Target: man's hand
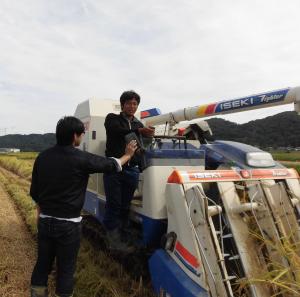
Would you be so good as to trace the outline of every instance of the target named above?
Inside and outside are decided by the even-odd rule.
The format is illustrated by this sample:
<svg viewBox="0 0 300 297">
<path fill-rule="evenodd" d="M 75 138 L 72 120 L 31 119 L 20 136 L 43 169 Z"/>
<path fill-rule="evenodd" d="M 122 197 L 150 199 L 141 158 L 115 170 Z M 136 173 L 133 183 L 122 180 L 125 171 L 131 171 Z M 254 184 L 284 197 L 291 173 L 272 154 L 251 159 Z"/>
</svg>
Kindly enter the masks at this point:
<svg viewBox="0 0 300 297">
<path fill-rule="evenodd" d="M 131 140 L 126 146 L 125 150 L 125 154 L 120 158 L 119 159 L 120 161 L 122 166 L 129 161 L 134 154 L 137 148 L 137 144 L 136 140 Z"/>
<path fill-rule="evenodd" d="M 154 136 L 155 129 L 151 127 L 148 128 L 146 127 L 142 128 L 139 128 L 138 130 L 141 135 L 145 137 L 150 137 Z"/>
<path fill-rule="evenodd" d="M 131 156 L 129 157 L 131 158 L 133 156 L 137 148 L 137 144 L 136 140 L 133 140 L 129 142 L 126 146 L 125 151 L 125 155 Z"/>
</svg>

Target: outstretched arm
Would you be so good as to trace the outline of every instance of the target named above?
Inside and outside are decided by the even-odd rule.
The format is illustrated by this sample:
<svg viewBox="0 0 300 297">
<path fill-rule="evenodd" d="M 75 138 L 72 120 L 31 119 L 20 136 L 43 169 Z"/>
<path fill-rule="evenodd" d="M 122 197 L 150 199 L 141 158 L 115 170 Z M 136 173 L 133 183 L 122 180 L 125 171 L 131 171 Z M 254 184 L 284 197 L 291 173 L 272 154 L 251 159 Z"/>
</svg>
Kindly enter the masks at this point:
<svg viewBox="0 0 300 297">
<path fill-rule="evenodd" d="M 123 165 L 129 161 L 134 154 L 137 148 L 137 143 L 133 140 L 126 146 L 124 155 L 120 158 L 119 157 L 119 162 L 114 158 L 108 158 L 88 153 L 87 152 L 87 157 L 85 165 L 85 171 L 89 174 L 98 172 L 101 173 L 116 172 L 120 171 L 120 166 L 118 165 Z"/>
</svg>

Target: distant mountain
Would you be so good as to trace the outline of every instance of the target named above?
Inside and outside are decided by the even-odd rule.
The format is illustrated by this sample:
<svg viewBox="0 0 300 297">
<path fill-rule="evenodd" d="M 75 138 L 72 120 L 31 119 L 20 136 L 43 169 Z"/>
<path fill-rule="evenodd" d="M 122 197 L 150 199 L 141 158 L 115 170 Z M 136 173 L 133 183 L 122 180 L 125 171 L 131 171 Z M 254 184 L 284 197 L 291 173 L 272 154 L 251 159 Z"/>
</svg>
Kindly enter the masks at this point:
<svg viewBox="0 0 300 297">
<path fill-rule="evenodd" d="M 44 150 L 55 144 L 56 142 L 55 134 L 51 133 L 46 133 L 48 134 L 34 134 L 26 135 L 14 134 L 2 136 L 0 138 L 0 148 L 18 148 L 22 151 L 34 151 L 39 152 Z"/>
<path fill-rule="evenodd" d="M 300 147 L 300 116 L 298 116 L 296 112 L 283 112 L 266 118 L 253 121 L 243 124 L 238 124 L 218 118 L 209 119 L 208 122 L 213 132 L 215 139 L 226 140 L 231 140 L 245 143 L 257 146 L 262 148 L 271 147 L 275 148 L 282 147 Z"/>
<path fill-rule="evenodd" d="M 282 147 L 300 147 L 300 117 L 294 112 L 284 112 L 276 115 L 242 124 L 238 124 L 219 118 L 208 119 L 208 122 L 213 132 L 215 139 L 224 140 L 231 140 L 249 144 L 264 148 L 271 147 L 275 148 Z M 55 144 L 56 143 L 55 134 L 49 133 L 47 134 L 41 134 L 19 135 L 20 134 L 1 136 L 0 139 L 0 148 L 19 148 L 23 151 L 41 151 Z"/>
</svg>

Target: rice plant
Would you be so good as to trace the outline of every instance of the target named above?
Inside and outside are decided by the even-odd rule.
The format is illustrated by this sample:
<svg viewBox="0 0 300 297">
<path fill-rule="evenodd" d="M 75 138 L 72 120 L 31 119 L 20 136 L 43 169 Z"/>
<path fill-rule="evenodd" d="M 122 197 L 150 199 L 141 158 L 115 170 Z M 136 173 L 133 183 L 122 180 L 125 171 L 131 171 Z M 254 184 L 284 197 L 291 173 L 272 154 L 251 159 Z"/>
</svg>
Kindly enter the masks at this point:
<svg viewBox="0 0 300 297">
<path fill-rule="evenodd" d="M 267 272 L 258 273 L 258 274 L 249 279 L 244 279 L 239 281 L 239 288 L 236 293 L 238 296 L 245 296 L 238 292 L 244 292 L 244 289 L 254 284 L 262 284 L 268 288 L 271 293 L 270 297 L 281 296 L 300 296 L 300 243 L 293 243 L 291 238 L 282 237 L 280 241 L 274 242 L 265 238 L 258 232 L 251 230 L 249 236 L 252 236 L 257 241 L 257 245 L 261 250 L 266 249 L 264 250 L 270 249 L 277 254 L 282 261 L 281 262 L 275 261 L 265 256 Z"/>
</svg>

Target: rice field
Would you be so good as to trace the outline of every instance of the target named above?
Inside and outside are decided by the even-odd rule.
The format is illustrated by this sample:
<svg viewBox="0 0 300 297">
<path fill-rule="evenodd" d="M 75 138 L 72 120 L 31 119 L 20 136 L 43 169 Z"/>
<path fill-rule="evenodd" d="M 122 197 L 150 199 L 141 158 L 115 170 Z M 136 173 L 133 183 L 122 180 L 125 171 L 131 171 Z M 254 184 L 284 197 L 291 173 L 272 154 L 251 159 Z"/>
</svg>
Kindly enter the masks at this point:
<svg viewBox="0 0 300 297">
<path fill-rule="evenodd" d="M 276 152 L 271 152 L 272 155 L 275 160 L 283 161 L 296 162 L 300 162 L 300 151 L 284 152 L 278 152 L 274 151 Z"/>
<path fill-rule="evenodd" d="M 36 153 L 21 153 L 17 154 L 7 154 L 9 155 L 4 154 L 0 155 L 0 166 L 24 178 L 29 181 L 31 180 L 32 167 L 33 167 L 34 160 L 37 155 Z"/>
<path fill-rule="evenodd" d="M 125 271 L 121 264 L 114 260 L 102 250 L 96 249 L 88 239 L 83 237 L 79 254 L 76 275 L 76 285 L 74 295 L 76 297 L 148 297 L 154 297 L 150 283 L 147 283 L 138 275 L 134 278 Z M 20 154 L 0 155 L 0 166 L 8 170 L 0 170 L 0 182 L 16 204 L 30 231 L 34 238 L 36 235 L 36 212 L 35 205 L 28 193 L 30 184 L 31 174 L 33 163 L 37 155 L 36 153 L 18 153 Z M 277 263 L 269 263 L 273 267 L 271 273 L 259 275 L 255 278 L 241 283 L 241 288 L 252 283 L 262 282 L 281 289 L 281 292 L 288 292 L 293 296 L 300 296 L 300 283 L 294 281 L 295 271 L 297 275 L 297 279 L 300 279 L 300 267 L 299 246 L 290 246 L 287 241 L 282 244 L 275 247 L 278 251 L 290 263 L 294 263 L 292 272 L 285 267 Z M 272 153 L 275 159 L 281 161 L 289 167 L 295 167 L 300 173 L 300 164 L 297 163 L 300 158 L 300 152 L 290 153 L 279 153 Z M 261 246 L 271 244 L 258 237 L 257 240 L 260 241 Z M 53 275 L 50 282 L 50 290 L 53 289 Z M 249 236 L 257 236 L 255 233 Z"/>
<path fill-rule="evenodd" d="M 287 167 L 296 169 L 299 174 L 300 174 L 300 152 L 296 151 L 292 151 L 294 152 L 272 152 L 272 155 L 275 160 L 280 161 L 280 163 Z"/>
</svg>

